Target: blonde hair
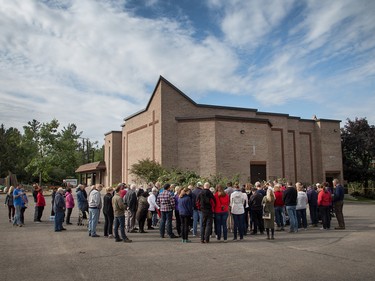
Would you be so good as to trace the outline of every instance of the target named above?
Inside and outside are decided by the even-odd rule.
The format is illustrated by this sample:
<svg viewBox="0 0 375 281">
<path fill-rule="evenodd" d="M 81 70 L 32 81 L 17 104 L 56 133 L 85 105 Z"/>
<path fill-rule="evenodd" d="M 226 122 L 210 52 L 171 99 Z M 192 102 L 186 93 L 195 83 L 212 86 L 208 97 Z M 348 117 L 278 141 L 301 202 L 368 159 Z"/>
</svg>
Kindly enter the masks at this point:
<svg viewBox="0 0 375 281">
<path fill-rule="evenodd" d="M 298 191 L 302 191 L 303 189 L 303 185 L 299 182 L 298 182 L 295 184 Z"/>
<path fill-rule="evenodd" d="M 106 189 L 106 193 L 110 193 L 114 190 L 113 189 L 112 187 L 106 187 L 105 191 Z M 121 187 L 120 186 L 120 188 L 121 188 Z"/>
<path fill-rule="evenodd" d="M 185 188 L 181 188 L 178 196 L 180 197 L 178 198 L 182 198 L 185 194 L 188 194 L 191 190 L 187 187 L 183 187 Z"/>
<path fill-rule="evenodd" d="M 8 191 L 8 195 L 12 195 L 13 191 L 14 191 L 14 187 L 12 186 L 11 185 Z"/>
<path fill-rule="evenodd" d="M 275 200 L 275 198 L 274 191 L 270 188 L 267 189 L 266 200 L 269 202 L 271 202 Z"/>
<path fill-rule="evenodd" d="M 281 190 L 280 185 L 281 184 L 275 184 L 274 187 L 274 191 L 280 191 Z"/>
</svg>

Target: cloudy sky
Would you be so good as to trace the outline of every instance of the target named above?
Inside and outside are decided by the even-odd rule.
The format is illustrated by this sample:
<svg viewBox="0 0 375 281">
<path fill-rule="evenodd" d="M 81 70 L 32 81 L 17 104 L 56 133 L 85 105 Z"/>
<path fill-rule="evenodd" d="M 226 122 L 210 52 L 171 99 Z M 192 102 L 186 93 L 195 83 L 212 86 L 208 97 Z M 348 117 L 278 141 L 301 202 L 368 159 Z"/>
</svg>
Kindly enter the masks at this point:
<svg viewBox="0 0 375 281">
<path fill-rule="evenodd" d="M 284 113 L 309 119 L 313 117 L 344 120 L 365 117 L 375 125 L 375 0 L 331 0 L 327 1 L 305 0 L 62 0 L 0 0 L 0 122 L 7 126 L 20 128 L 33 118 L 46 123 L 55 118 L 64 126 L 74 122 L 85 137 L 103 142 L 104 133 L 121 129 L 123 118 L 145 108 L 160 74 L 198 103 L 253 108 L 260 111 Z"/>
</svg>

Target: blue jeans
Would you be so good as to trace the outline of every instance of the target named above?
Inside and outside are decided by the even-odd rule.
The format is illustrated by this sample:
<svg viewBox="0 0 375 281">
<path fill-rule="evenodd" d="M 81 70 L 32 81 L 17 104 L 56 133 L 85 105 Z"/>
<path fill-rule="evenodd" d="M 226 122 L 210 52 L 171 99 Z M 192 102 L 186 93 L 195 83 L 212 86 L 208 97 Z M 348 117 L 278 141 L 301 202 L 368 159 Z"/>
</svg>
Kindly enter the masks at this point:
<svg viewBox="0 0 375 281">
<path fill-rule="evenodd" d="M 118 228 L 120 227 L 121 238 L 124 240 L 128 239 L 127 238 L 125 231 L 125 215 L 117 217 L 114 217 L 114 235 L 116 239 L 120 239 L 119 238 Z"/>
<path fill-rule="evenodd" d="M 163 212 L 162 210 L 161 214 L 160 227 L 160 236 L 163 237 L 164 237 L 165 233 L 165 225 L 167 228 L 167 233 L 169 236 L 173 236 L 174 235 L 172 231 L 172 211 Z"/>
<path fill-rule="evenodd" d="M 276 223 L 278 227 L 284 227 L 284 218 L 283 220 L 284 214 L 284 207 L 282 206 L 276 206 L 275 209 L 275 217 Z"/>
<path fill-rule="evenodd" d="M 20 225 L 22 224 L 21 219 L 21 210 L 22 206 L 20 205 L 16 205 L 14 206 L 15 208 L 15 213 L 13 225 Z"/>
<path fill-rule="evenodd" d="M 200 223 L 200 230 L 202 230 L 202 212 L 198 210 L 193 210 L 193 235 L 197 235 L 197 226 L 199 220 Z"/>
<path fill-rule="evenodd" d="M 217 237 L 218 241 L 219 240 L 221 239 L 221 235 L 223 232 L 223 236 L 224 240 L 227 240 L 227 233 L 228 229 L 227 228 L 227 224 L 228 212 L 223 212 L 221 213 L 215 213 L 215 224 L 216 230 L 215 230 Z"/>
<path fill-rule="evenodd" d="M 234 235 L 234 239 L 237 239 L 237 232 L 239 232 L 240 238 L 241 239 L 243 239 L 244 232 L 243 228 L 244 222 L 243 223 L 244 218 L 244 214 L 232 214 L 234 226 L 233 233 Z"/>
<path fill-rule="evenodd" d="M 63 228 L 64 212 L 55 212 L 54 226 L 54 230 L 57 231 L 61 231 Z"/>
<path fill-rule="evenodd" d="M 89 208 L 89 226 L 88 228 L 89 234 L 94 235 L 96 235 L 96 227 L 98 223 L 100 210 L 98 209 Z"/>
<path fill-rule="evenodd" d="M 298 227 L 300 228 L 304 227 L 302 228 L 307 228 L 307 222 L 306 213 L 306 209 L 300 209 L 296 211 L 297 213 Z"/>
<path fill-rule="evenodd" d="M 296 212 L 296 206 L 286 206 L 286 209 L 289 217 L 290 223 L 290 231 L 298 232 L 298 222 Z"/>
</svg>

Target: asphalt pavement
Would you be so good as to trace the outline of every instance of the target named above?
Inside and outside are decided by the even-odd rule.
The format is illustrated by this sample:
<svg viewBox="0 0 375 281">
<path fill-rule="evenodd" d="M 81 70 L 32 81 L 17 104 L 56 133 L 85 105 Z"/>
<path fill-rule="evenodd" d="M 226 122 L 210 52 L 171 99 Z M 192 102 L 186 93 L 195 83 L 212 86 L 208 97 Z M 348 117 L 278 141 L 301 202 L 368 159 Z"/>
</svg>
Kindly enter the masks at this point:
<svg viewBox="0 0 375 281">
<path fill-rule="evenodd" d="M 104 219 L 102 213 L 98 227 L 99 238 L 88 237 L 86 226 L 77 226 L 78 210 L 73 208 L 72 225 L 65 226 L 68 231 L 54 232 L 53 223 L 49 218 L 51 208 L 50 197 L 46 197 L 47 205 L 42 218 L 42 223 L 33 223 L 34 203 L 31 202 L 25 214 L 25 227 L 14 227 L 8 222 L 7 208 L 4 204 L 0 204 L 0 280 L 153 280 L 216 280 L 328 280 L 374 280 L 375 244 L 375 204 L 347 202 L 343 205 L 346 224 L 346 229 L 325 231 L 310 227 L 297 233 L 276 232 L 274 240 L 267 240 L 265 235 L 245 236 L 243 241 L 234 242 L 230 233 L 228 243 L 218 242 L 214 237 L 209 244 L 201 244 L 199 238 L 191 238 L 193 243 L 181 243 L 180 239 L 159 238 L 159 230 L 152 230 L 144 234 L 132 232 L 129 236 L 133 243 L 116 243 L 113 239 L 103 238 Z M 337 220 L 333 218 L 332 227 L 337 226 Z M 0 202 L 4 202 L 5 196 L 1 193 Z"/>
</svg>

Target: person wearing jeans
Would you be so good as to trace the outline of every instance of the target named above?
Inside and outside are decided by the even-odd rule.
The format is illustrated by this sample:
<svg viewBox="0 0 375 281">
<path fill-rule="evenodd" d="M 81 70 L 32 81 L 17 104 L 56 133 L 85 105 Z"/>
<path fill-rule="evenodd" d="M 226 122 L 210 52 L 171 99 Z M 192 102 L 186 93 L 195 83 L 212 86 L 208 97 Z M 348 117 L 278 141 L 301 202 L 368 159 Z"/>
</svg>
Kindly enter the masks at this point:
<svg viewBox="0 0 375 281">
<path fill-rule="evenodd" d="M 198 182 L 196 187 L 193 191 L 192 193 L 193 207 L 193 231 L 192 229 L 193 236 L 194 238 L 197 234 L 197 232 L 198 220 L 200 224 L 200 231 L 202 228 L 202 214 L 197 205 L 197 199 L 202 191 L 202 183 L 200 182 Z"/>
<path fill-rule="evenodd" d="M 308 200 L 308 199 L 307 195 L 303 189 L 303 186 L 300 182 L 296 183 L 296 187 L 298 192 L 297 195 L 297 203 L 296 210 L 297 214 L 298 228 L 302 228 L 303 227 L 306 231 L 307 227 L 307 222 L 306 211 Z"/>
<path fill-rule="evenodd" d="M 275 214 L 275 219 L 278 229 L 277 227 L 277 231 L 283 231 L 284 229 L 284 218 L 283 220 L 284 214 L 284 203 L 282 198 L 283 194 L 282 190 L 281 192 L 281 187 L 279 184 L 275 184 L 274 189 L 275 200 L 274 204 Z"/>
<path fill-rule="evenodd" d="M 227 226 L 227 222 L 229 206 L 229 195 L 225 192 L 223 187 L 222 186 L 218 184 L 216 187 L 216 193 L 214 194 L 215 200 L 215 224 L 216 230 L 217 240 L 221 240 L 222 235 L 223 233 L 223 238 L 226 243 L 227 239 L 227 233 L 228 231 Z"/>
<path fill-rule="evenodd" d="M 66 205 L 65 204 L 64 195 L 64 191 L 62 187 L 58 188 L 56 194 L 55 193 L 54 207 L 53 205 L 55 215 L 54 224 L 54 230 L 55 232 L 59 232 L 63 230 L 65 230 L 65 228 L 63 228 L 63 222 L 65 214 Z"/>
<path fill-rule="evenodd" d="M 89 207 L 89 226 L 88 228 L 89 236 L 94 237 L 99 237 L 96 232 L 96 228 L 98 223 L 100 210 L 102 205 L 101 197 L 100 193 L 102 189 L 102 184 L 97 184 L 99 185 L 94 186 L 91 192 L 90 193 L 88 201 Z"/>
<path fill-rule="evenodd" d="M 23 186 L 19 185 L 14 189 L 13 194 L 13 204 L 15 208 L 15 214 L 14 218 L 13 225 L 16 226 L 22 227 L 21 217 L 22 199 L 23 193 L 21 189 L 22 187 Z"/>
<path fill-rule="evenodd" d="M 286 209 L 289 217 L 290 223 L 290 228 L 289 232 L 291 233 L 294 232 L 298 232 L 298 222 L 296 213 L 297 197 L 297 191 L 295 187 L 289 182 L 288 181 L 288 186 L 284 192 L 283 195 L 283 200 L 286 206 Z"/>
<path fill-rule="evenodd" d="M 172 230 L 172 216 L 173 210 L 175 206 L 175 201 L 173 196 L 169 190 L 170 186 L 168 183 L 163 186 L 163 192 L 158 195 L 156 203 L 160 208 L 161 214 L 160 227 L 159 232 L 160 230 L 160 237 L 164 239 L 165 231 L 165 226 L 167 226 L 167 234 L 168 234 L 170 238 L 175 238 L 179 237 L 175 235 Z"/>
<path fill-rule="evenodd" d="M 242 192 L 240 190 L 238 185 L 234 185 L 234 191 L 231 195 L 230 197 L 230 201 L 231 211 L 233 219 L 233 230 L 234 236 L 233 240 L 237 240 L 237 230 L 242 241 L 244 234 L 243 224 L 244 216 L 245 209 L 244 208 L 245 201 L 246 202 Z"/>
<path fill-rule="evenodd" d="M 126 236 L 125 229 L 125 208 L 126 208 L 120 195 L 121 190 L 121 186 L 117 186 L 115 191 L 116 191 L 115 195 L 112 197 L 112 201 L 114 220 L 114 230 L 115 242 L 119 242 L 124 241 L 122 242 L 129 243 L 133 241 Z M 121 239 L 119 236 L 118 230 L 120 227 Z"/>
</svg>

